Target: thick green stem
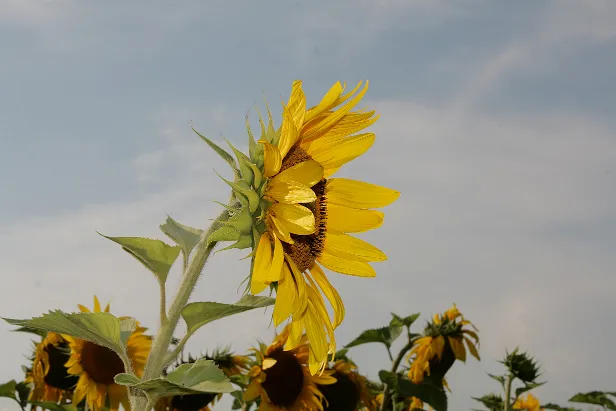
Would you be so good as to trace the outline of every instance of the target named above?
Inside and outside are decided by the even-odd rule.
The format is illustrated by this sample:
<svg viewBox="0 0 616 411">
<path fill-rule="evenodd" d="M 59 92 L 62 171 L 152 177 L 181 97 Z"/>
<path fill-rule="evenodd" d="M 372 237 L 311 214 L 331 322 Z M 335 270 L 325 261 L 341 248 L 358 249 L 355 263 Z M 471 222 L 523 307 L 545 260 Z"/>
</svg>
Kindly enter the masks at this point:
<svg viewBox="0 0 616 411">
<path fill-rule="evenodd" d="M 161 326 L 152 343 L 150 354 L 143 373 L 142 380 L 143 381 L 160 377 L 162 372 L 170 343 L 175 329 L 181 315 L 181 311 L 186 305 L 207 260 L 217 242 L 209 242 L 209 237 L 214 231 L 220 227 L 220 221 L 226 221 L 229 217 L 228 211 L 224 210 L 211 226 L 202 236 L 200 242 L 196 245 L 194 255 L 184 272 L 182 281 L 169 309 L 167 320 Z M 146 397 L 138 397 L 135 400 L 133 411 L 146 411 L 147 401 Z"/>
<path fill-rule="evenodd" d="M 167 321 L 166 310 L 166 289 L 165 284 L 163 281 L 159 281 L 160 295 L 160 326 L 162 327 L 165 323 Z"/>
<path fill-rule="evenodd" d="M 409 340 L 405 346 L 401 350 L 396 358 L 393 362 L 391 372 L 395 375 L 401 362 L 406 354 L 413 346 L 413 342 L 409 335 Z M 390 389 L 385 383 L 383 393 L 383 400 L 379 411 L 383 411 L 387 410 L 387 407 L 392 398 L 392 393 Z"/>
<path fill-rule="evenodd" d="M 513 376 L 510 372 L 507 377 L 505 385 L 505 396 L 504 407 L 504 411 L 510 411 L 511 409 L 511 395 Z"/>
</svg>

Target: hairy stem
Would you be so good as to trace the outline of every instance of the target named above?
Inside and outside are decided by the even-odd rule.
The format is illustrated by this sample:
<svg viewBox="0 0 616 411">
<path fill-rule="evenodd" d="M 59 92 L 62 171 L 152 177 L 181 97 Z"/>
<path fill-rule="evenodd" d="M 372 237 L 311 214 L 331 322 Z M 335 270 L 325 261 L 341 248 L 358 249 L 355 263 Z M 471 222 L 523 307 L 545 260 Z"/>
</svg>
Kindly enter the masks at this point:
<svg viewBox="0 0 616 411">
<path fill-rule="evenodd" d="M 513 376 L 511 373 L 509 373 L 506 380 L 505 387 L 505 396 L 504 407 L 504 411 L 510 411 L 511 409 L 511 395 Z"/>
<path fill-rule="evenodd" d="M 154 338 L 149 356 L 143 373 L 142 381 L 160 377 L 162 372 L 170 343 L 181 314 L 181 311 L 187 303 L 192 292 L 197 282 L 205 264 L 217 242 L 210 242 L 209 237 L 214 231 L 220 227 L 220 222 L 228 220 L 230 214 L 225 209 L 214 221 L 208 230 L 202 234 L 201 239 L 195 248 L 194 256 L 184 271 L 182 281 L 169 309 L 167 320 L 159 329 L 157 334 Z M 136 398 L 135 411 L 146 411 L 146 397 Z"/>
<path fill-rule="evenodd" d="M 401 350 L 393 362 L 391 370 L 392 374 L 396 374 L 398 368 L 401 362 L 406 354 L 413 346 L 413 342 L 409 334 L 409 338 L 407 343 Z M 381 406 L 380 411 L 386 411 L 389 403 L 392 399 L 392 392 L 386 383 L 383 390 L 383 400 Z"/>
<path fill-rule="evenodd" d="M 160 295 L 160 326 L 162 327 L 165 323 L 167 321 L 166 310 L 166 287 L 164 282 L 163 281 L 159 281 Z"/>
</svg>

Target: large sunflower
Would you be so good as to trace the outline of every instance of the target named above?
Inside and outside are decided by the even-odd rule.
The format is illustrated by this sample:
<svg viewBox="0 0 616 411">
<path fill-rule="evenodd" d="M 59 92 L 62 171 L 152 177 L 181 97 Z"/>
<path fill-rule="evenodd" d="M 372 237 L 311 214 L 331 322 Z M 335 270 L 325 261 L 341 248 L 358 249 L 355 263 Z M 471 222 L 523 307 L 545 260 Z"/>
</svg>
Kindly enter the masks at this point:
<svg viewBox="0 0 616 411">
<path fill-rule="evenodd" d="M 290 327 L 286 326 L 269 347 L 254 348 L 256 363 L 249 372 L 250 382 L 244 394 L 245 401 L 250 402 L 260 397 L 260 404 L 259 411 L 305 411 L 324 410 L 322 403 L 324 397 L 317 385 L 322 386 L 335 383 L 335 378 L 331 377 L 332 372 L 326 371 L 317 376 L 312 376 L 307 366 L 309 347 L 305 336 L 301 338 L 299 345 L 288 351 L 283 349 L 289 337 Z"/>
<path fill-rule="evenodd" d="M 78 380 L 78 377 L 68 374 L 65 364 L 68 360 L 70 356 L 70 350 L 68 342 L 59 334 L 50 331 L 35 348 L 32 368 L 27 374 L 24 382 L 31 383 L 33 387 L 29 397 L 29 401 L 41 402 L 48 401 L 57 403 L 64 402 L 71 397 Z"/>
<path fill-rule="evenodd" d="M 421 383 L 426 374 L 435 378 L 443 380 L 443 384 L 447 386 L 444 376 L 456 360 L 466 362 L 466 353 L 465 342 L 469 351 L 476 359 L 480 360 L 477 348 L 479 341 L 477 333 L 463 327 L 469 324 L 474 328 L 471 322 L 465 319 L 455 305 L 441 315 L 434 315 L 432 323 L 428 324 L 424 332 L 424 336 L 416 340 L 409 354 L 411 362 L 408 377 L 413 383 Z"/>
<path fill-rule="evenodd" d="M 351 111 L 359 102 L 367 91 L 368 83 L 357 93 L 362 83 L 349 93 L 343 95 L 344 88 L 338 81 L 326 94 L 317 106 L 307 109 L 301 81 L 294 81 L 288 105 L 283 105 L 282 126 L 278 132 L 263 133 L 269 138 L 259 140 L 264 150 L 263 175 L 268 180 L 258 188 L 263 196 L 263 231 L 257 246 L 252 270 L 251 291 L 255 295 L 273 283 L 277 288 L 277 299 L 272 317 L 277 326 L 290 317 L 293 323 L 286 349 L 296 346 L 305 330 L 310 340 L 309 368 L 313 374 L 326 367 L 328 355 L 335 352 L 334 330 L 344 319 L 344 307 L 341 297 L 328 280 L 321 266 L 339 273 L 364 277 L 375 277 L 375 272 L 369 263 L 386 260 L 387 256 L 373 245 L 347 234 L 366 231 L 379 227 L 383 221 L 383 213 L 373 209 L 389 205 L 399 197 L 398 191 L 364 182 L 331 177 L 341 166 L 366 152 L 375 141 L 374 133 L 355 134 L 377 121 L 374 111 Z M 322 294 L 328 299 L 333 308 L 334 318 L 330 320 Z"/>
<path fill-rule="evenodd" d="M 156 404 L 155 411 L 210 411 L 210 405 L 214 405 L 222 396 L 222 394 L 210 393 L 205 394 L 183 395 L 179 395 L 161 398 Z M 226 350 L 217 350 L 211 355 L 205 354 L 203 358 L 213 361 L 224 373 L 229 378 L 247 371 L 249 358 L 245 356 L 238 356 L 233 354 Z M 177 366 L 188 363 L 194 363 L 197 359 L 190 356 L 187 361 L 182 360 L 178 361 Z"/>
<path fill-rule="evenodd" d="M 322 386 L 317 385 L 324 397 L 324 411 L 355 411 L 361 403 L 361 409 L 372 411 L 376 410 L 376 402 L 368 388 L 368 380 L 357 372 L 357 368 L 353 363 L 343 360 L 338 360 L 330 368 L 333 372 L 332 376 L 336 379 L 336 383 Z"/>
<path fill-rule="evenodd" d="M 114 376 L 125 371 L 124 366 L 120 358 L 112 350 L 88 341 L 68 336 L 63 336 L 69 343 L 71 352 L 70 358 L 66 364 L 68 368 L 68 374 L 78 376 L 79 379 L 73 395 L 73 403 L 77 404 L 85 398 L 88 408 L 96 411 L 106 406 L 107 395 L 109 398 L 109 407 L 111 411 L 118 410 L 121 403 L 126 410 L 130 410 L 130 406 L 126 387 L 114 383 Z M 132 363 L 134 372 L 137 376 L 141 376 L 151 347 L 151 337 L 144 335 L 146 328 L 140 327 L 138 323 L 136 328 L 128 339 L 127 344 L 127 354 Z M 101 307 L 99 301 L 95 295 L 93 312 L 101 312 Z M 79 305 L 81 312 L 91 312 L 87 307 Z M 109 312 L 109 303 L 103 312 Z"/>
</svg>

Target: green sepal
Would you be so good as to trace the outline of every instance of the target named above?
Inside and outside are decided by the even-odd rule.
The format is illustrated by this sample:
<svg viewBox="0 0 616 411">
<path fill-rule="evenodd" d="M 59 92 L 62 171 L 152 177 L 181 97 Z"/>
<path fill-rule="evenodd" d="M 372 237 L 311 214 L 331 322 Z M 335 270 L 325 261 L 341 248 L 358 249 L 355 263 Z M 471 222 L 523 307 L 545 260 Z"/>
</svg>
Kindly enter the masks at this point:
<svg viewBox="0 0 616 411">
<path fill-rule="evenodd" d="M 253 218 L 248 208 L 243 207 L 240 211 L 227 220 L 225 221 L 221 221 L 221 224 L 232 227 L 239 231 L 242 234 L 250 234 L 252 231 L 253 222 Z"/>
<path fill-rule="evenodd" d="M 238 241 L 241 235 L 240 232 L 236 229 L 232 227 L 228 226 L 223 226 L 213 232 L 208 238 L 208 243 L 224 241 Z"/>
<path fill-rule="evenodd" d="M 246 162 L 250 163 L 250 160 L 245 154 L 238 150 L 225 138 L 225 140 L 231 149 L 234 153 L 237 159 L 237 163 L 239 164 L 239 168 L 241 176 L 241 179 L 245 181 L 250 185 L 253 183 L 254 179 L 253 173 L 251 168 L 245 164 Z"/>
<path fill-rule="evenodd" d="M 246 127 L 247 133 L 249 137 L 248 145 L 249 149 L 249 154 L 250 158 L 254 161 L 255 160 L 258 148 L 258 145 L 255 139 L 250 126 L 249 119 L 249 115 L 247 114 L 245 119 L 246 121 Z"/>
<path fill-rule="evenodd" d="M 251 162 L 247 160 L 245 160 L 247 166 L 250 167 L 253 173 L 254 177 L 253 186 L 256 188 L 260 188 L 263 181 L 263 175 L 261 171 L 256 165 Z"/>
<path fill-rule="evenodd" d="M 226 151 L 220 147 L 212 141 L 195 130 L 194 127 L 191 127 L 194 132 L 200 137 L 222 158 L 230 165 L 234 172 L 236 176 L 236 178 L 240 178 L 240 172 L 234 158 Z"/>
<path fill-rule="evenodd" d="M 239 239 L 233 244 L 227 247 L 221 249 L 216 252 L 218 252 L 231 249 L 242 249 L 251 248 L 253 245 L 253 240 L 251 235 L 241 235 Z"/>
<path fill-rule="evenodd" d="M 220 178 L 225 182 L 237 193 L 241 194 L 246 197 L 248 201 L 248 205 L 251 214 L 255 212 L 259 206 L 260 198 L 258 194 L 243 180 L 239 180 L 235 183 L 230 181 L 219 175 Z M 241 202 L 243 201 L 240 198 L 237 199 Z"/>
</svg>

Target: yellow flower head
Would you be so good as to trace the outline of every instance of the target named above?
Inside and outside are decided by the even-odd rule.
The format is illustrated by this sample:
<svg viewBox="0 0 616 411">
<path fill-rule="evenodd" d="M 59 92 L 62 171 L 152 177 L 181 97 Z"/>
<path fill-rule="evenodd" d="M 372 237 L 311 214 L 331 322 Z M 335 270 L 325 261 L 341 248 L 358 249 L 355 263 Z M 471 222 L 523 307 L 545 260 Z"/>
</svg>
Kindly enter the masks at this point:
<svg viewBox="0 0 616 411">
<path fill-rule="evenodd" d="M 470 321 L 466 320 L 455 305 L 441 315 L 434 315 L 432 323 L 427 326 L 424 332 L 424 336 L 416 340 L 409 354 L 411 364 L 408 374 L 409 379 L 416 384 L 423 381 L 424 375 L 432 375 L 443 380 L 446 373 L 457 359 L 465 363 L 466 359 L 466 349 L 464 343 L 472 355 L 479 361 L 479 354 L 477 348 L 479 341 L 477 330 Z M 474 331 L 464 327 L 468 325 L 472 326 Z"/>
<path fill-rule="evenodd" d="M 70 351 L 68 342 L 59 334 L 50 331 L 35 348 L 34 356 L 31 370 L 27 373 L 25 382 L 34 385 L 29 396 L 29 401 L 40 402 L 49 401 L 57 403 L 71 397 L 79 377 L 73 376 L 68 374 L 65 365 L 70 356 Z"/>
<path fill-rule="evenodd" d="M 289 337 L 289 327 L 288 325 L 269 347 L 263 346 L 253 349 L 256 359 L 256 363 L 251 369 L 248 374 L 250 382 L 244 394 L 245 401 L 250 402 L 260 397 L 260 411 L 324 411 L 323 404 L 323 395 L 317 386 L 321 386 L 336 383 L 335 378 L 331 377 L 332 371 L 324 371 L 320 376 L 312 376 L 307 366 L 309 347 L 305 336 L 301 338 L 301 344 L 287 352 L 283 348 Z"/>
<path fill-rule="evenodd" d="M 341 166 L 365 153 L 374 144 L 374 133 L 355 134 L 377 121 L 374 111 L 352 111 L 366 93 L 368 84 L 360 90 L 361 83 L 351 92 L 343 95 L 344 87 L 338 82 L 329 90 L 317 106 L 307 109 L 301 81 L 294 81 L 288 104 L 283 105 L 282 128 L 274 132 L 269 112 L 270 123 L 266 129 L 262 121 L 262 137 L 252 151 L 257 164 L 262 160 L 262 180 L 257 190 L 261 195 L 257 231 L 262 234 L 254 245 L 255 251 L 251 279 L 251 293 L 258 294 L 268 286 L 276 287 L 277 299 L 273 314 L 274 322 L 277 326 L 289 318 L 293 324 L 286 349 L 297 345 L 302 334 L 306 331 L 310 342 L 310 370 L 314 374 L 323 369 L 335 351 L 334 329 L 342 322 L 345 314 L 342 300 L 338 292 L 329 281 L 322 267 L 338 273 L 363 277 L 373 277 L 377 274 L 369 263 L 386 260 L 387 256 L 373 245 L 347 234 L 366 231 L 379 227 L 383 221 L 383 213 L 374 209 L 389 205 L 399 197 L 398 191 L 364 182 L 331 177 Z M 323 296 L 327 299 L 333 308 L 333 319 L 329 317 Z"/>
<path fill-rule="evenodd" d="M 529 393 L 526 397 L 521 397 L 517 399 L 513 406 L 513 409 L 521 409 L 519 410 L 525 409 L 529 411 L 540 411 L 544 410 L 540 408 L 540 403 L 538 399 Z"/>
<path fill-rule="evenodd" d="M 121 403 L 126 410 L 130 410 L 130 406 L 126 387 L 114 383 L 115 375 L 126 372 L 121 359 L 112 350 L 94 343 L 69 336 L 63 336 L 70 345 L 70 358 L 67 362 L 68 374 L 79 377 L 72 399 L 74 404 L 79 404 L 85 397 L 88 408 L 97 411 L 106 406 L 106 399 L 109 398 L 109 407 L 111 411 L 117 411 Z M 136 328 L 128 339 L 127 344 L 127 353 L 136 375 L 141 376 L 150 351 L 152 338 L 143 334 L 148 329 L 141 327 L 137 324 Z M 100 302 L 95 295 L 93 312 L 101 312 Z M 81 312 L 91 312 L 86 306 L 79 305 Z M 109 303 L 103 312 L 109 312 Z"/>
</svg>

